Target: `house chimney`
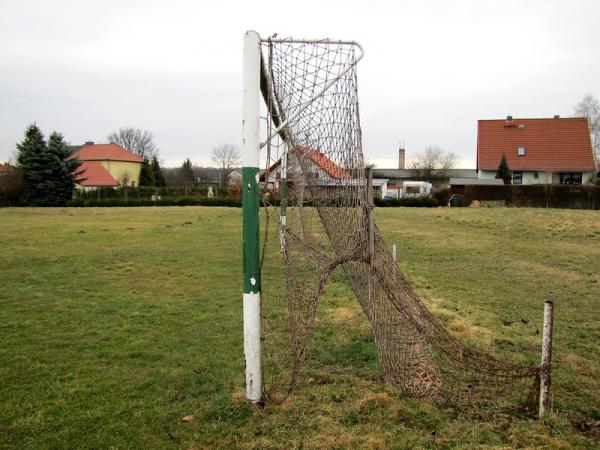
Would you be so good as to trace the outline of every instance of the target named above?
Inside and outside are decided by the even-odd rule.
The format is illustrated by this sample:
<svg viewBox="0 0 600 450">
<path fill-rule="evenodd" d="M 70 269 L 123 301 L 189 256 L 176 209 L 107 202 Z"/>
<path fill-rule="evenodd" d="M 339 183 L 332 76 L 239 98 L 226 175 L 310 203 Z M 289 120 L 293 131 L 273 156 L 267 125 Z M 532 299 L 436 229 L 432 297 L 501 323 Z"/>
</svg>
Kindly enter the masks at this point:
<svg viewBox="0 0 600 450">
<path fill-rule="evenodd" d="M 87 141 L 86 140 L 85 145 L 94 145 L 94 141 Z"/>
<path fill-rule="evenodd" d="M 512 115 L 508 115 L 506 119 L 509 123 L 510 122 L 513 120 L 513 116 Z"/>
<path fill-rule="evenodd" d="M 398 168 L 401 169 L 405 169 L 405 150 L 404 148 L 400 148 L 398 151 Z"/>
<path fill-rule="evenodd" d="M 554 115 L 554 119 L 558 119 L 561 117 L 558 115 Z"/>
</svg>

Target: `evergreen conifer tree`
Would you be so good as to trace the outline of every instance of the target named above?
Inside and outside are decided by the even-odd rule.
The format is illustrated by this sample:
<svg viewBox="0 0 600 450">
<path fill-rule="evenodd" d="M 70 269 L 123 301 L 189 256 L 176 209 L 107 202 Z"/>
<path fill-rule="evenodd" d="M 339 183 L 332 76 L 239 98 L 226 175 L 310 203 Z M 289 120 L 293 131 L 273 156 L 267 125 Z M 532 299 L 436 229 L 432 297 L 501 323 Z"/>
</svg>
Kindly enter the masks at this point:
<svg viewBox="0 0 600 450">
<path fill-rule="evenodd" d="M 191 162 L 189 158 L 187 158 L 183 163 L 181 170 L 181 178 L 184 185 L 189 186 L 194 185 L 195 179 L 193 171 L 193 167 Z"/>
<path fill-rule="evenodd" d="M 139 178 L 139 186 L 154 186 L 155 184 L 154 174 L 151 165 L 145 157 L 141 167 Z"/>
<path fill-rule="evenodd" d="M 68 148 L 64 140 L 63 135 L 57 132 L 53 132 L 49 137 L 47 145 L 49 151 L 58 162 L 58 167 L 56 171 L 53 175 L 55 179 L 55 191 L 57 204 L 63 205 L 72 198 L 74 193 L 77 182 L 82 173 L 79 169 L 82 163 L 78 158 L 73 158 L 72 153 Z"/>
<path fill-rule="evenodd" d="M 512 176 L 510 169 L 508 165 L 507 160 L 505 155 L 503 155 L 500 163 L 498 167 L 495 179 L 502 179 L 505 185 L 506 184 L 511 184 Z"/>
<path fill-rule="evenodd" d="M 162 187 L 166 186 L 166 182 L 163 174 L 158 160 L 156 156 L 153 156 L 151 163 L 152 172 L 154 177 L 154 185 L 158 187 Z"/>
<path fill-rule="evenodd" d="M 60 169 L 60 161 L 53 155 L 48 150 L 43 134 L 36 124 L 32 124 L 26 129 L 23 141 L 17 145 L 18 154 L 17 158 L 17 162 L 23 171 L 23 175 L 26 187 L 26 200 L 27 204 L 37 206 L 53 206 L 58 204 L 55 192 L 57 187 L 55 175 Z"/>
</svg>

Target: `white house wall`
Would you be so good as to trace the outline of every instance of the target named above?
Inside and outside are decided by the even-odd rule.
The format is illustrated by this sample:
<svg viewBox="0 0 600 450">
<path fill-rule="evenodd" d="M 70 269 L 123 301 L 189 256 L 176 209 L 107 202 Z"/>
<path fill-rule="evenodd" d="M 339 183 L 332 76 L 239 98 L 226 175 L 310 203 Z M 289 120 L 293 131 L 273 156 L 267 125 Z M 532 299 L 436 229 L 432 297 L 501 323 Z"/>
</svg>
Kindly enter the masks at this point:
<svg viewBox="0 0 600 450">
<path fill-rule="evenodd" d="M 522 171 L 522 185 L 543 184 L 559 184 L 560 181 L 559 172 L 554 173 L 546 171 L 539 171 L 537 179 L 535 176 L 535 172 L 531 171 Z M 479 179 L 492 179 L 496 178 L 496 171 L 479 170 Z M 593 172 L 582 172 L 582 184 L 588 183 L 593 178 L 594 174 Z"/>
</svg>

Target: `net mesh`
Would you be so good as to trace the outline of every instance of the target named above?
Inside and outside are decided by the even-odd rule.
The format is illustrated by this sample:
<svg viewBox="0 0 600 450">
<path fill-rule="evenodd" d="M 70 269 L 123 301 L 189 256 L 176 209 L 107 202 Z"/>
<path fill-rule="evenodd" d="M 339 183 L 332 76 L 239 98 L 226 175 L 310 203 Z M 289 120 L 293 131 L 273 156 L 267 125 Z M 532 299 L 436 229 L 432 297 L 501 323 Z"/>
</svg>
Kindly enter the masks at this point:
<svg viewBox="0 0 600 450">
<path fill-rule="evenodd" d="M 263 43 L 263 92 L 268 108 L 267 169 L 263 177 L 268 202 L 280 195 L 280 241 L 285 264 L 290 339 L 292 358 L 290 390 L 297 384 L 301 366 L 306 359 L 308 342 L 315 323 L 319 299 L 333 270 L 340 266 L 372 327 L 380 363 L 386 379 L 409 395 L 442 404 L 465 408 L 524 408 L 533 410 L 541 367 L 503 361 L 466 345 L 450 334 L 417 296 L 393 259 L 372 217 L 372 207 L 361 144 L 356 65 L 358 48 L 354 45 L 329 41 L 306 43 L 285 41 Z M 315 96 L 326 88 L 323 95 Z"/>
</svg>

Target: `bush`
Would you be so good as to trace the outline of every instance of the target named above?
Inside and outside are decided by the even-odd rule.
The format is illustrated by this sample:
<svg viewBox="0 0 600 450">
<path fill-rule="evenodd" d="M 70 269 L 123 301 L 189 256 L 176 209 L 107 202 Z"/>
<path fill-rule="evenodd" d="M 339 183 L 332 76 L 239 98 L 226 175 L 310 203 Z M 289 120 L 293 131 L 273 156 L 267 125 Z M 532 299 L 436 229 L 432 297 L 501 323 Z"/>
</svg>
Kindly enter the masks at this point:
<svg viewBox="0 0 600 450">
<path fill-rule="evenodd" d="M 118 198 L 123 199 L 127 196 L 127 199 L 150 199 L 154 196 L 159 196 L 163 198 L 191 198 L 206 197 L 208 193 L 208 187 L 164 187 L 142 186 L 137 186 L 133 187 L 120 187 L 114 188 L 110 187 L 100 188 L 88 191 L 77 191 L 75 197 L 85 199 L 109 199 Z M 216 197 L 226 197 L 229 192 L 225 189 L 212 188 Z"/>
<path fill-rule="evenodd" d="M 75 198 L 68 201 L 67 200 L 66 206 L 71 207 L 84 207 L 85 205 L 85 200 L 80 198 Z"/>
<path fill-rule="evenodd" d="M 449 188 L 443 188 L 437 190 L 432 193 L 433 198 L 437 201 L 438 205 L 445 206 L 447 206 L 450 200 L 451 194 L 451 192 Z"/>
<path fill-rule="evenodd" d="M 0 176 L 0 207 L 7 206 L 21 206 L 25 201 L 25 192 L 26 192 L 22 169 L 11 167 L 6 175 Z"/>
<path fill-rule="evenodd" d="M 163 198 L 158 200 L 130 198 L 126 199 L 120 198 L 92 198 L 85 200 L 81 198 L 77 198 L 70 200 L 66 205 L 70 207 L 131 207 L 154 206 L 214 206 L 237 207 L 241 207 L 241 201 L 236 199 L 222 198 L 195 198 L 186 197 L 182 198 Z"/>
<path fill-rule="evenodd" d="M 405 197 L 398 199 L 380 199 L 376 198 L 374 201 L 375 205 L 379 207 L 436 207 L 439 205 L 438 201 L 434 198 L 430 196 L 421 196 L 419 197 Z"/>
<path fill-rule="evenodd" d="M 241 184 L 235 183 L 233 183 L 228 186 L 228 197 L 230 198 L 237 199 L 241 198 Z"/>
</svg>

